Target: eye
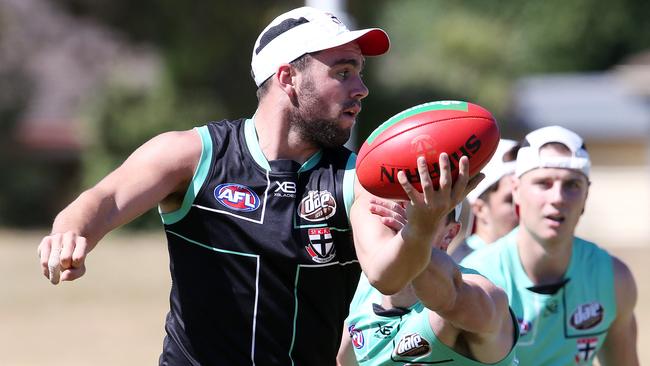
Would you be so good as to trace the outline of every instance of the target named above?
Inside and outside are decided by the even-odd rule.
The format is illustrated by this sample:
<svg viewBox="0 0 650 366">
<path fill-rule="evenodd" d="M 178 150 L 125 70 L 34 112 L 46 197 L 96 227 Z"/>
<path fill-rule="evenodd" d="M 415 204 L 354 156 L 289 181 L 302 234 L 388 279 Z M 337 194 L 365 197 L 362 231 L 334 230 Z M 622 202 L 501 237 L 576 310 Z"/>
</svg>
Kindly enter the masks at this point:
<svg viewBox="0 0 650 366">
<path fill-rule="evenodd" d="M 349 77 L 350 73 L 350 71 L 348 70 L 342 70 L 337 73 L 341 78 L 345 79 Z"/>
<path fill-rule="evenodd" d="M 547 180 L 537 180 L 532 183 L 535 185 L 535 186 L 541 189 L 548 189 L 552 187 L 552 182 Z"/>
<path fill-rule="evenodd" d="M 575 190 L 580 189 L 582 188 L 583 182 L 580 180 L 570 180 L 565 183 L 565 187 L 569 189 Z"/>
</svg>

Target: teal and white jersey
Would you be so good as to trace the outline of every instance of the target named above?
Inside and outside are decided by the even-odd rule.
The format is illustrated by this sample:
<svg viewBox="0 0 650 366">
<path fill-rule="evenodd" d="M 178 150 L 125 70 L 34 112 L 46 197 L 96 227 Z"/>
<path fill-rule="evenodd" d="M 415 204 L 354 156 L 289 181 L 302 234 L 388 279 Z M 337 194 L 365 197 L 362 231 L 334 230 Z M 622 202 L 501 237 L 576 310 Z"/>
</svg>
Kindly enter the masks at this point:
<svg viewBox="0 0 650 366">
<path fill-rule="evenodd" d="M 473 234 L 458 244 L 455 248 L 451 250 L 449 254 L 456 263 L 460 263 L 464 258 L 474 251 L 484 247 L 488 244 L 476 234 Z"/>
<path fill-rule="evenodd" d="M 362 274 L 358 287 L 350 307 L 350 313 L 346 320 L 347 329 L 352 340 L 353 347 L 357 361 L 361 366 L 430 364 L 456 366 L 462 365 L 473 366 L 486 365 L 461 355 L 437 339 L 430 325 L 429 316 L 429 311 L 420 301 L 408 308 L 401 308 L 386 310 L 380 307 L 382 295 L 369 284 L 366 276 Z M 502 361 L 490 365 L 496 366 L 517 365 L 514 348 L 509 353 Z"/>
<path fill-rule="evenodd" d="M 473 234 L 465 239 L 466 242 L 469 247 L 474 251 L 478 250 L 487 246 L 487 243 L 476 234 Z"/>
<path fill-rule="evenodd" d="M 550 293 L 538 290 L 534 293 L 535 286 L 525 272 L 520 262 L 516 241 L 518 229 L 515 230 L 482 250 L 476 251 L 462 261 L 462 265 L 474 268 L 490 279 L 494 283 L 504 289 L 508 295 L 511 308 L 515 311 L 520 325 L 520 336 L 517 348 L 517 355 L 523 365 L 529 366 L 540 365 L 548 366 L 591 365 L 605 338 L 609 328 L 616 315 L 616 304 L 612 258 L 607 252 L 590 242 L 578 238 L 574 239 L 572 256 L 565 277 L 566 284 L 554 293 Z"/>
</svg>

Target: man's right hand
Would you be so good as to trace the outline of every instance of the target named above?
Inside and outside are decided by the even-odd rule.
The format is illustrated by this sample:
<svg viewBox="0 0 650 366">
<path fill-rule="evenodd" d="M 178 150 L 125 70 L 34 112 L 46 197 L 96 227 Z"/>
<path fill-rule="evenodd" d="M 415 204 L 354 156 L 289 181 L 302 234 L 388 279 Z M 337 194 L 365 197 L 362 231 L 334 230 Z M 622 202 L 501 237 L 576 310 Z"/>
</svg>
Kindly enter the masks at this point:
<svg viewBox="0 0 650 366">
<path fill-rule="evenodd" d="M 88 252 L 88 246 L 86 238 L 70 231 L 63 233 L 57 233 L 51 234 L 43 238 L 38 248 L 39 257 L 42 270 L 44 276 L 49 279 L 51 283 L 55 285 L 61 281 L 72 281 L 84 275 L 85 271 L 85 259 Z"/>
</svg>

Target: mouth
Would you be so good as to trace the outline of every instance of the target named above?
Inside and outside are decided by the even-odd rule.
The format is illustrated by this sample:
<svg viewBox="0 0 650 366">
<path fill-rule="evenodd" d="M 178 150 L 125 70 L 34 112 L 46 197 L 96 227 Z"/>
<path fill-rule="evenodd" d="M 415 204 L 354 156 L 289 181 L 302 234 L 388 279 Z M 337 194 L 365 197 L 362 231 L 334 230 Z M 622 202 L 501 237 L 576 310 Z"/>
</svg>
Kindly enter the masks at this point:
<svg viewBox="0 0 650 366">
<path fill-rule="evenodd" d="M 358 103 L 354 103 L 353 105 L 343 110 L 343 115 L 350 116 L 348 117 L 354 118 L 360 113 L 361 109 L 361 105 Z"/>
<path fill-rule="evenodd" d="M 565 217 L 562 215 L 558 214 L 554 214 L 552 215 L 548 215 L 544 216 L 545 219 L 554 223 L 558 225 L 562 224 L 565 220 Z"/>
</svg>

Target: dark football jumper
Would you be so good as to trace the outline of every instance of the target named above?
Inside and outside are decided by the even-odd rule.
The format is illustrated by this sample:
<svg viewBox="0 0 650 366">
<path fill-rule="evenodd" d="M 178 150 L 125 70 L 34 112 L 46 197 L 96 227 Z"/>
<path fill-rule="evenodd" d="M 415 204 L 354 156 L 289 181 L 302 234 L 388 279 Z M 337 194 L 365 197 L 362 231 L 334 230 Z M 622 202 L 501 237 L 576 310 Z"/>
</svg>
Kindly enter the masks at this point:
<svg viewBox="0 0 650 366">
<path fill-rule="evenodd" d="M 353 197 L 355 155 L 345 148 L 319 151 L 301 166 L 290 160 L 266 161 L 259 146 L 253 120 L 214 122 L 196 129 L 204 142 L 202 156 L 181 208 L 177 211 L 162 214 L 168 241 L 172 282 L 164 348 L 159 361 L 162 365 L 334 365 L 343 324 L 359 278 L 360 269 L 354 249 L 347 213 Z"/>
</svg>

